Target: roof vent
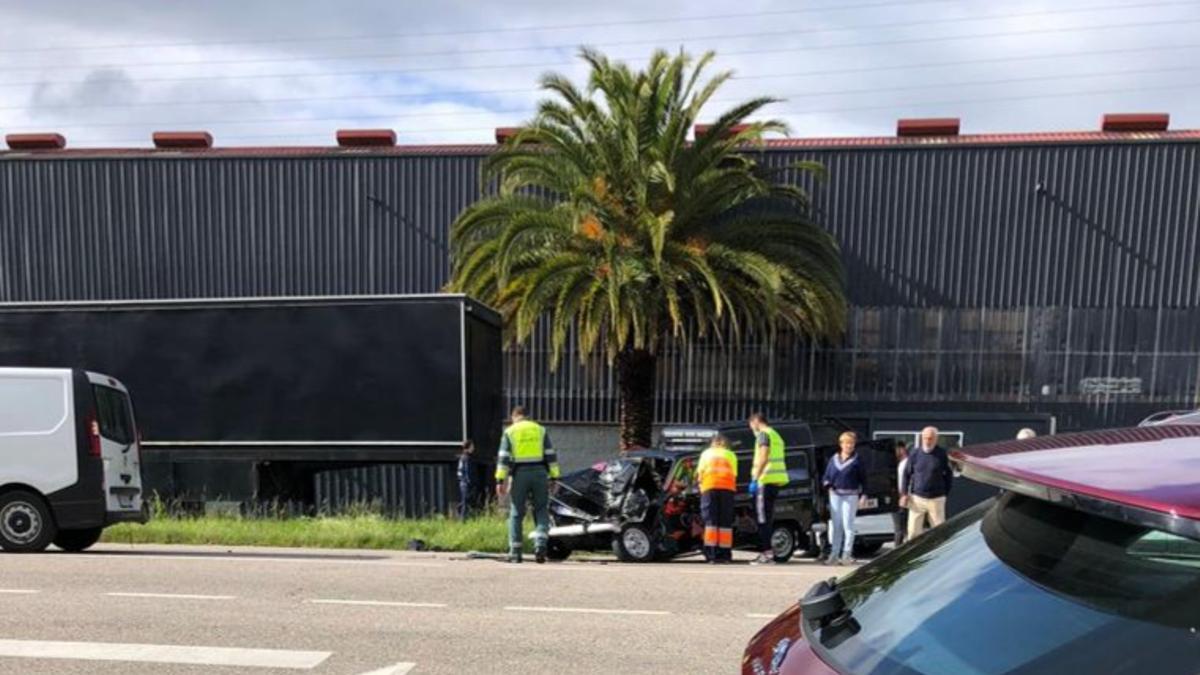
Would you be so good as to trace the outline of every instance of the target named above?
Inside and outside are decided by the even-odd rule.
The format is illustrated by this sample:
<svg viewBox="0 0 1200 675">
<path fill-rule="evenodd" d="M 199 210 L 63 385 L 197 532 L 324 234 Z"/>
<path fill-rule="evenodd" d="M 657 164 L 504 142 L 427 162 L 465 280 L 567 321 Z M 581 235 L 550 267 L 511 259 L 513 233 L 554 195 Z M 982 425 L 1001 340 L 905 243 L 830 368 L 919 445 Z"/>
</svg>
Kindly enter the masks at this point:
<svg viewBox="0 0 1200 675">
<path fill-rule="evenodd" d="M 494 133 L 496 144 L 505 144 L 509 142 L 518 134 L 522 131 L 522 127 L 496 127 Z"/>
<path fill-rule="evenodd" d="M 213 143 L 212 135 L 205 131 L 159 131 L 152 134 L 153 143 L 156 148 L 165 149 L 193 148 L 198 149 L 211 148 Z"/>
<path fill-rule="evenodd" d="M 696 124 L 693 129 L 694 137 L 698 139 L 708 134 L 714 125 L 708 124 Z M 747 124 L 737 124 L 730 127 L 724 135 L 725 139 L 743 132 L 751 127 Z"/>
<path fill-rule="evenodd" d="M 1122 114 L 1105 114 L 1102 119 L 1102 132 L 1128 132 L 1167 131 L 1169 124 L 1169 114 L 1163 113 L 1126 113 Z"/>
<path fill-rule="evenodd" d="M 935 136 L 958 136 L 960 129 L 960 118 L 917 118 L 915 119 L 900 119 L 897 123 L 897 136 L 902 137 Z"/>
<path fill-rule="evenodd" d="M 56 133 L 29 133 L 21 134 L 8 134 L 5 138 L 8 147 L 13 150 L 56 150 L 65 148 L 66 140 L 63 135 Z"/>
<path fill-rule="evenodd" d="M 396 145 L 397 137 L 395 132 L 390 129 L 340 129 L 336 133 L 337 144 L 342 147 L 390 147 Z"/>
</svg>

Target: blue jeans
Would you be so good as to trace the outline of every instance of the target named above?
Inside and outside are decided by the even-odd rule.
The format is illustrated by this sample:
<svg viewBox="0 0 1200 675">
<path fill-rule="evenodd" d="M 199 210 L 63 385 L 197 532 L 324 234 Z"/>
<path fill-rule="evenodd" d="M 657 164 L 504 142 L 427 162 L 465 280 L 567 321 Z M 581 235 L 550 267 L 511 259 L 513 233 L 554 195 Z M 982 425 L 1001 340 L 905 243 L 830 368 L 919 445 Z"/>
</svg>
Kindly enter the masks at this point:
<svg viewBox="0 0 1200 675">
<path fill-rule="evenodd" d="M 859 494 L 841 495 L 831 490 L 829 494 L 831 518 L 831 544 L 830 559 L 840 558 L 852 558 L 854 539 L 854 526 L 858 508 Z"/>
</svg>

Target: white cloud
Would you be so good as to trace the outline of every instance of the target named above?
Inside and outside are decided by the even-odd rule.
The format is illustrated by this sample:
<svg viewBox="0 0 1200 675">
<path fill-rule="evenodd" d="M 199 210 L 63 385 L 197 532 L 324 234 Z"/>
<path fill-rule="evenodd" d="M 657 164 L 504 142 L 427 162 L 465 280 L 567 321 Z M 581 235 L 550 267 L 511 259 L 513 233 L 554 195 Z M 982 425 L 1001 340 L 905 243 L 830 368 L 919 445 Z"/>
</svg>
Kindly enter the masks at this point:
<svg viewBox="0 0 1200 675">
<path fill-rule="evenodd" d="M 766 93 L 788 99 L 769 112 L 790 122 L 795 136 L 891 135 L 898 116 L 961 116 L 965 132 L 1092 128 L 1103 111 L 1171 111 L 1175 128 L 1200 127 L 1199 44 L 1188 48 L 1200 23 L 1200 7 L 1181 2 L 1133 3 L 1128 0 L 1075 0 L 1060 2 L 963 3 L 848 0 L 836 11 L 832 2 L 804 14 L 784 0 L 730 4 L 713 2 L 510 3 L 365 1 L 354 3 L 296 2 L 280 13 L 278 4 L 225 0 L 203 3 L 57 1 L 0 5 L 0 131 L 44 129 L 64 131 L 72 145 L 147 144 L 151 130 L 174 128 L 209 128 L 220 144 L 330 143 L 337 127 L 393 127 L 405 142 L 489 142 L 495 126 L 515 124 L 532 114 L 537 77 L 550 67 L 581 79 L 586 70 L 573 59 L 574 44 L 598 44 L 611 54 L 642 61 L 654 46 L 719 51 L 718 68 L 733 68 L 739 76 L 718 96 L 723 102 Z M 748 15 L 709 20 L 605 26 L 605 22 L 731 14 Z M 161 46 L 36 51 L 48 46 L 149 44 Z M 523 26 L 578 26 L 560 30 L 488 32 Z M 290 40 L 299 37 L 389 36 L 354 40 Z M 1080 7 L 1114 7 L 1126 2 L 1137 8 L 1063 12 Z M 955 41 L 942 36 L 1002 34 Z M 1027 57 L 1047 54 L 1077 54 L 1036 60 Z"/>
</svg>

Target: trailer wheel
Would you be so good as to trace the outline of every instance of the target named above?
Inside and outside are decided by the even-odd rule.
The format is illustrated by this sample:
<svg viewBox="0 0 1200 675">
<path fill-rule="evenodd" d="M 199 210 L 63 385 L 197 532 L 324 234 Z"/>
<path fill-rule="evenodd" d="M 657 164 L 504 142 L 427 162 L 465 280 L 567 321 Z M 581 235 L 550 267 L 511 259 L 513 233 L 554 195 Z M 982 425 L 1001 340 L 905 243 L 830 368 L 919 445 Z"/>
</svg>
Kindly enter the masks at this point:
<svg viewBox="0 0 1200 675">
<path fill-rule="evenodd" d="M 14 490 L 0 496 L 0 549 L 10 552 L 39 552 L 48 547 L 56 535 L 57 529 L 48 507 L 43 499 L 37 494 L 22 490 Z"/>
<path fill-rule="evenodd" d="M 564 561 L 571 555 L 573 549 L 561 542 L 551 539 L 547 547 L 547 558 L 552 561 Z"/>
<path fill-rule="evenodd" d="M 641 525 L 628 525 L 619 532 L 613 539 L 613 549 L 618 559 L 624 562 L 649 562 L 655 560 L 656 548 L 654 540 L 649 530 Z"/>
<path fill-rule="evenodd" d="M 99 541 L 103 527 L 93 528 L 60 530 L 53 541 L 54 545 L 67 552 L 80 552 L 89 548 Z"/>
</svg>

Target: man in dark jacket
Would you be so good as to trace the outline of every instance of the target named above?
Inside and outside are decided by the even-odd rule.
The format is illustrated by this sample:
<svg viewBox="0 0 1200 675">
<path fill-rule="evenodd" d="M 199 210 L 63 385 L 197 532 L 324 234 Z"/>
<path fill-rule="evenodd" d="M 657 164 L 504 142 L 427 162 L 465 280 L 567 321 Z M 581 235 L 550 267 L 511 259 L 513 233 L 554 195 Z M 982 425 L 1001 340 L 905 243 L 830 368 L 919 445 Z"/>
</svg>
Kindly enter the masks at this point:
<svg viewBox="0 0 1200 675">
<path fill-rule="evenodd" d="M 936 444 L 940 433 L 936 427 L 929 426 L 922 430 L 920 446 L 911 451 L 904 469 L 903 478 L 900 488 L 901 499 L 900 506 L 908 508 L 907 538 L 911 540 L 922 533 L 926 528 L 927 517 L 932 528 L 944 523 L 946 500 L 952 486 L 953 472 L 946 449 Z"/>
</svg>

